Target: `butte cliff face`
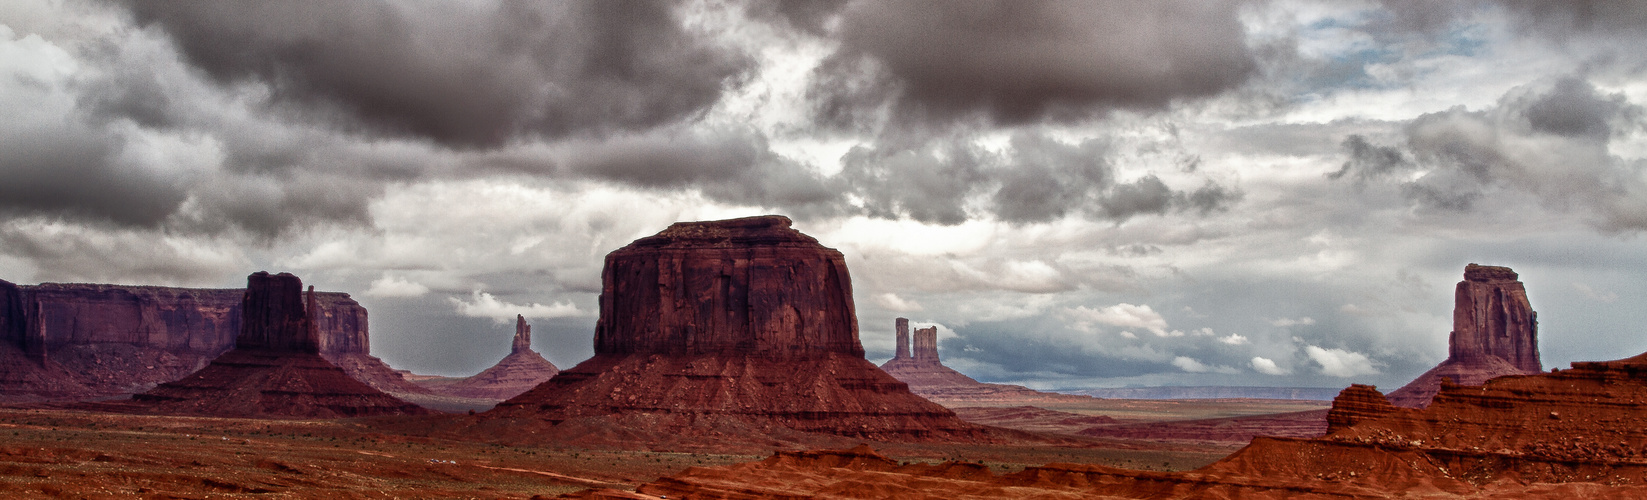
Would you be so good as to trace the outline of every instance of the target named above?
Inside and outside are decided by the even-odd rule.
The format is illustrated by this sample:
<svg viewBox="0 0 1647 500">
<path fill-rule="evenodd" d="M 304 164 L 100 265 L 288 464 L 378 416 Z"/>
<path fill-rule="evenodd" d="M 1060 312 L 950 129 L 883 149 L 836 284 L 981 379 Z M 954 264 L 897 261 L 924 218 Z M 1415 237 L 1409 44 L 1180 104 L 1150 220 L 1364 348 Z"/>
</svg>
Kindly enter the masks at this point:
<svg viewBox="0 0 1647 500">
<path fill-rule="evenodd" d="M 862 356 L 844 257 L 837 251 L 820 246 L 816 240 L 790 228 L 788 219 L 780 217 L 755 217 L 703 223 L 677 223 L 656 235 L 640 239 L 606 256 L 595 341 L 596 354 L 700 354 L 735 352 L 774 357 L 831 353 Z"/>
<path fill-rule="evenodd" d="M 50 386 L 37 390 L 14 388 L 11 396 L 0 394 L 0 400 L 55 400 L 88 398 L 140 392 L 162 382 L 178 379 L 205 366 L 209 361 L 233 347 L 241 329 L 241 301 L 246 290 L 54 283 L 18 286 L 0 280 L 0 344 L 14 347 L 38 365 L 55 367 L 73 375 L 63 382 L 79 387 L 66 392 Z M 319 347 L 322 355 L 347 368 L 354 376 L 389 391 L 422 393 L 369 353 L 367 310 L 345 293 L 321 292 L 315 294 L 320 307 L 316 317 Z"/>
<path fill-rule="evenodd" d="M 1417 408 L 1427 405 L 1445 379 L 1464 385 L 1479 385 L 1497 376 L 1538 373 L 1542 370 L 1537 343 L 1537 316 L 1530 306 L 1524 286 L 1511 268 L 1470 264 L 1465 269 L 1464 280 L 1458 283 L 1455 293 L 1454 326 L 1449 338 L 1449 355 L 1448 359 L 1389 395 L 1390 402 L 1398 406 Z"/>
<path fill-rule="evenodd" d="M 880 366 L 882 370 L 908 385 L 911 391 L 927 399 L 945 404 L 1000 401 L 1030 402 L 1057 399 L 1090 399 L 1090 397 L 1038 392 L 1023 386 L 981 383 L 942 364 L 939 359 L 937 347 L 937 326 L 916 329 L 911 339 L 908 319 L 895 318 L 896 346 L 895 357 Z"/>
<path fill-rule="evenodd" d="M 473 376 L 453 379 L 443 378 L 433 378 L 415 382 L 420 385 L 442 395 L 464 398 L 500 401 L 516 396 L 535 387 L 559 373 L 559 369 L 531 347 L 531 329 L 523 316 L 517 315 L 516 329 L 511 348 L 511 353 L 494 365 Z"/>
<path fill-rule="evenodd" d="M 355 379 L 319 354 L 319 300 L 311 288 L 305 296 L 299 278 L 286 273 L 276 275 L 260 272 L 249 276 L 240 311 L 240 328 L 235 347 L 190 376 L 158 386 L 133 398 L 134 402 L 158 412 L 233 417 L 324 418 L 424 413 L 428 411 L 393 397 Z"/>
<path fill-rule="evenodd" d="M 558 424 L 574 421 L 596 426 L 615 417 L 646 420 L 654 432 L 687 432 L 716 428 L 773 428 L 890 439 L 981 439 L 983 429 L 957 419 L 951 411 L 911 394 L 906 386 L 863 359 L 851 295 L 851 283 L 842 254 L 791 228 L 789 219 L 778 215 L 718 221 L 677 223 L 654 236 L 640 239 L 606 256 L 594 357 L 486 413 L 489 417 L 538 419 Z"/>
</svg>

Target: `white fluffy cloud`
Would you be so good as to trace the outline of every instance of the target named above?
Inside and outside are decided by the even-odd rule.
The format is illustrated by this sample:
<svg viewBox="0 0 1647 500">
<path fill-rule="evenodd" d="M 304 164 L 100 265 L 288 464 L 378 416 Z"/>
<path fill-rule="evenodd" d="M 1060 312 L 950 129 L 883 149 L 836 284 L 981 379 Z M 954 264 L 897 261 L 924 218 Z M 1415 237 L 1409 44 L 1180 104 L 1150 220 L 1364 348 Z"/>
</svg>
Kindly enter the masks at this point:
<svg viewBox="0 0 1647 500">
<path fill-rule="evenodd" d="M 1172 360 L 1171 364 L 1186 372 L 1193 373 L 1215 373 L 1230 374 L 1239 373 L 1239 370 L 1232 367 L 1217 365 L 1208 365 L 1196 359 L 1184 356 L 1177 356 Z"/>
<path fill-rule="evenodd" d="M 1159 337 L 1173 337 L 1185 335 L 1180 331 L 1168 331 L 1168 321 L 1148 305 L 1137 305 L 1123 303 L 1094 310 L 1084 306 L 1066 309 L 1066 313 L 1079 321 L 1094 322 L 1125 328 L 1134 328 L 1147 330 Z"/>
<path fill-rule="evenodd" d="M 583 316 L 588 314 L 574 304 L 567 302 L 557 302 L 547 305 L 536 303 L 525 305 L 518 305 L 503 301 L 484 291 L 477 290 L 472 293 L 471 301 L 465 301 L 456 297 L 448 297 L 448 301 L 456 307 L 457 312 L 463 316 L 489 318 L 499 322 L 506 322 L 515 319 L 516 315 L 539 319 Z"/>
<path fill-rule="evenodd" d="M 1255 356 L 1250 361 L 1251 367 L 1257 372 L 1269 375 L 1287 375 L 1291 373 L 1291 370 L 1280 367 L 1272 360 L 1268 358 Z"/>
<path fill-rule="evenodd" d="M 419 297 L 429 292 L 429 288 L 421 283 L 413 282 L 404 278 L 385 275 L 381 278 L 372 282 L 365 294 L 369 296 L 380 297 Z"/>
<path fill-rule="evenodd" d="M 874 296 L 875 303 L 889 310 L 899 312 L 912 312 L 924 310 L 920 303 L 913 301 L 904 299 L 895 293 L 882 293 Z"/>
<path fill-rule="evenodd" d="M 1374 362 L 1366 354 L 1339 349 L 1326 349 L 1311 345 L 1305 348 L 1307 356 L 1321 366 L 1321 373 L 1331 376 L 1344 378 L 1378 374 L 1379 372 L 1374 366 Z"/>
</svg>

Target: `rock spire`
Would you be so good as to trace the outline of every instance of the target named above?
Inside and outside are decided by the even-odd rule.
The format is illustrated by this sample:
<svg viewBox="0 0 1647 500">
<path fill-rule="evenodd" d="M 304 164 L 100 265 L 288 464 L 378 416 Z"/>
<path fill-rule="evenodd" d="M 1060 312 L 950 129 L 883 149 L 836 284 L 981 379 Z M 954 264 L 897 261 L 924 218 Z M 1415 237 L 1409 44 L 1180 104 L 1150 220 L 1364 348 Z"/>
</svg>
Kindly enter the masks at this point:
<svg viewBox="0 0 1647 500">
<path fill-rule="evenodd" d="M 896 349 L 894 359 L 907 359 L 911 358 L 910 349 L 909 326 L 907 318 L 895 318 L 896 344 Z"/>
<path fill-rule="evenodd" d="M 1463 280 L 1456 285 L 1453 329 L 1449 338 L 1449 355 L 1448 359 L 1389 395 L 1388 400 L 1397 407 L 1425 407 L 1445 379 L 1457 384 L 1475 386 L 1497 376 L 1538 373 L 1542 371 L 1537 342 L 1537 315 L 1530 306 L 1523 283 L 1519 281 L 1517 273 L 1507 267 L 1485 266 L 1472 263 L 1466 266 Z"/>
<path fill-rule="evenodd" d="M 493 366 L 475 375 L 461 378 L 432 378 L 415 381 L 421 386 L 441 395 L 473 399 L 489 400 L 495 402 L 511 398 L 527 391 L 548 380 L 560 372 L 557 367 L 531 348 L 530 332 L 531 328 L 522 315 L 518 315 L 510 353 Z"/>
<path fill-rule="evenodd" d="M 894 323 L 897 346 L 895 357 L 881 365 L 881 369 L 895 378 L 908 384 L 911 391 L 925 398 L 942 403 L 1010 400 L 1028 402 L 1070 398 L 1086 400 L 1091 397 L 1038 392 L 1022 386 L 982 383 L 942 364 L 939 359 L 937 344 L 937 326 L 914 329 L 912 347 L 908 318 L 896 318 Z"/>
<path fill-rule="evenodd" d="M 511 353 L 517 353 L 531 350 L 531 326 L 527 323 L 522 315 L 517 314 L 517 319 L 515 333 L 512 343 Z"/>
</svg>

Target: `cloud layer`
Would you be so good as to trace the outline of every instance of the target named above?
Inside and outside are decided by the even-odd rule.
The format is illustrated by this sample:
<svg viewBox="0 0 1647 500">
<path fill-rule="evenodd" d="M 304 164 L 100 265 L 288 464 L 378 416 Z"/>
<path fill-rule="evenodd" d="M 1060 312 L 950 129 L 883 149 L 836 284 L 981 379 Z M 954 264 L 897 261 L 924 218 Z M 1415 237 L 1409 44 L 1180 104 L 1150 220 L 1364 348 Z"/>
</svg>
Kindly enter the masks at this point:
<svg viewBox="0 0 1647 500">
<path fill-rule="evenodd" d="M 864 343 L 872 360 L 891 355 L 891 320 L 899 315 L 942 326 L 941 355 L 976 378 L 1054 388 L 1133 385 L 1399 385 L 1445 357 L 1452 287 L 1465 263 L 1511 265 L 1521 273 L 1540 316 L 1546 364 L 1631 355 L 1647 349 L 1630 331 L 1647 319 L 1625 304 L 1647 292 L 1647 254 L 1636 241 L 1647 227 L 1646 9 L 1639 2 L 1411 1 L 821 1 L 482 3 L 305 2 L 217 3 L 21 0 L 0 7 L 0 280 L 234 286 L 253 270 L 289 270 L 324 288 L 351 292 L 372 310 L 375 352 L 401 368 L 458 374 L 488 366 L 508 343 L 494 320 L 533 316 L 540 345 L 563 367 L 588 356 L 604 253 L 679 221 L 782 212 L 849 260 Z"/>
</svg>

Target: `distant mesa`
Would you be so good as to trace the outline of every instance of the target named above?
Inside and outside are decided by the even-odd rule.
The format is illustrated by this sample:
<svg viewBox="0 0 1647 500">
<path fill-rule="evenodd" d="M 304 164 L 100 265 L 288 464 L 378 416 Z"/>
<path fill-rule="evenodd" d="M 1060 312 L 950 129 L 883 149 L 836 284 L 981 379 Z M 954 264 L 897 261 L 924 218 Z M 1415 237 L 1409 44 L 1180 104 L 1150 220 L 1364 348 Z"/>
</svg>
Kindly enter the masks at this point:
<svg viewBox="0 0 1647 500">
<path fill-rule="evenodd" d="M 236 338 L 235 347 L 190 376 L 163 384 L 133 397 L 133 402 L 160 413 L 232 417 L 289 418 L 329 418 L 426 414 L 427 410 L 384 393 L 353 378 L 320 355 L 320 332 L 316 319 L 322 311 L 312 287 L 305 297 L 300 279 L 290 274 L 260 272 L 250 275 L 240 311 L 240 333 Z"/>
<path fill-rule="evenodd" d="M 501 359 L 498 363 L 473 376 L 458 378 L 431 377 L 412 381 L 438 394 L 455 397 L 499 401 L 509 399 L 535 387 L 560 372 L 557 367 L 531 348 L 531 327 L 522 315 L 518 315 L 510 354 Z"/>
<path fill-rule="evenodd" d="M 1518 280 L 1518 275 L 1508 267 L 1484 266 L 1471 263 L 1465 267 L 1464 278 L 1456 287 L 1453 327 L 1449 340 L 1449 358 L 1388 396 L 1389 401 L 1396 406 L 1418 408 L 1427 406 L 1445 379 L 1460 385 L 1478 386 L 1492 378 L 1508 375 L 1535 374 L 1542 371 L 1537 342 L 1537 315 L 1530 306 L 1523 283 Z"/>
<path fill-rule="evenodd" d="M 994 402 L 1008 401 L 1025 402 L 1059 399 L 1074 399 L 1089 400 L 1090 396 L 1081 396 L 1042 392 L 1015 385 L 981 383 L 942 364 L 938 355 L 936 326 L 914 330 L 912 340 L 908 318 L 896 318 L 894 322 L 896 344 L 895 357 L 880 366 L 885 372 L 908 385 L 911 392 L 933 401 L 943 403 Z"/>
<path fill-rule="evenodd" d="M 241 330 L 241 305 L 245 289 L 209 289 L 122 285 L 45 283 L 19 286 L 0 280 L 0 367 L 0 402 L 63 401 L 113 397 L 145 391 L 163 382 L 179 379 L 206 366 L 213 359 L 232 348 Z M 372 386 L 394 393 L 419 393 L 427 390 L 409 383 L 369 352 L 367 310 L 345 293 L 316 292 L 318 339 L 321 355 Z"/>
<path fill-rule="evenodd" d="M 705 222 L 678 222 L 654 236 L 642 238 L 607 255 L 594 342 L 595 356 L 484 414 L 484 418 L 515 418 L 598 427 L 614 421 L 646 422 L 646 429 L 623 428 L 626 433 L 744 432 L 779 429 L 891 440 L 986 440 L 985 429 L 958 419 L 951 411 L 914 395 L 906 385 L 867 362 L 859 340 L 849 274 L 842 254 L 791 228 L 791 220 L 778 215 Z"/>
</svg>

